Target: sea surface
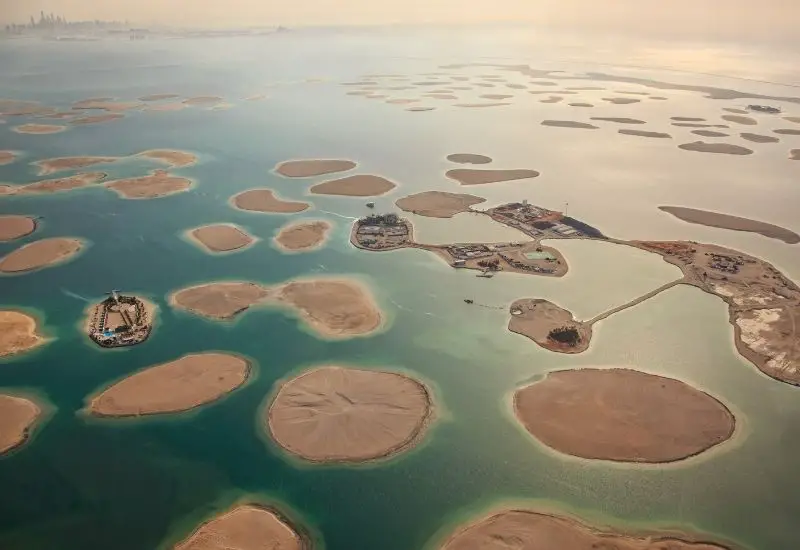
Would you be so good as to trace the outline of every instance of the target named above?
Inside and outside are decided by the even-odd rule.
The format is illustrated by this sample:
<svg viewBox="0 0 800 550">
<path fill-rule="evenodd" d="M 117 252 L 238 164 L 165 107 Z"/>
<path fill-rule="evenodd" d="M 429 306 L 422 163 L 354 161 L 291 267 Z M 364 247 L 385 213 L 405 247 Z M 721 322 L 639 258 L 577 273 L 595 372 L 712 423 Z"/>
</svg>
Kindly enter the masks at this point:
<svg viewBox="0 0 800 550">
<path fill-rule="evenodd" d="M 40 179 L 30 162 L 51 156 L 126 155 L 152 148 L 190 150 L 201 158 L 197 165 L 173 171 L 197 182 L 191 191 L 153 200 L 125 200 L 99 186 L 59 194 L 0 198 L 0 213 L 43 216 L 39 230 L 21 242 L 64 235 L 87 239 L 91 246 L 69 263 L 27 274 L 0 278 L 0 305 L 38 313 L 51 343 L 0 364 L 0 388 L 31 392 L 52 404 L 52 416 L 25 446 L 0 460 L 0 547 L 4 550 L 151 550 L 170 547 L 200 522 L 247 495 L 275 502 L 325 550 L 412 550 L 432 548 L 459 523 L 503 503 L 528 503 L 619 528 L 697 530 L 753 550 L 800 549 L 800 472 L 800 389 L 769 379 L 736 352 L 724 302 L 695 288 L 679 286 L 598 324 L 589 352 L 575 356 L 553 354 L 506 330 L 508 304 L 519 297 L 544 297 L 587 319 L 656 288 L 681 274 L 654 254 L 598 242 L 550 242 L 564 253 L 572 269 L 562 280 L 505 274 L 487 280 L 452 270 L 434 255 L 417 250 L 365 254 L 347 243 L 351 220 L 366 213 L 365 199 L 306 195 L 313 180 L 287 180 L 270 172 L 277 162 L 295 158 L 347 158 L 359 162 L 359 172 L 381 174 L 401 184 L 391 194 L 375 199 L 377 210 L 390 210 L 398 197 L 429 189 L 470 192 L 487 198 L 487 205 L 522 199 L 553 209 L 563 209 L 617 239 L 689 239 L 726 245 L 763 258 L 800 282 L 799 248 L 755 235 L 687 224 L 656 209 L 660 205 L 683 205 L 743 215 L 800 231 L 800 162 L 788 161 L 788 149 L 800 148 L 800 136 L 782 136 L 780 144 L 747 144 L 756 154 L 744 157 L 686 152 L 676 144 L 704 139 L 669 125 L 669 116 L 720 117 L 722 107 L 742 108 L 750 100 L 709 100 L 699 93 L 602 82 L 609 89 L 645 90 L 669 99 L 628 105 L 597 104 L 590 114 L 517 91 L 509 106 L 464 110 L 432 98 L 436 111 L 408 112 L 401 106 L 349 95 L 344 83 L 371 73 L 419 75 L 452 63 L 497 63 L 578 73 L 590 71 L 800 98 L 798 48 L 747 49 L 747 45 L 638 44 L 501 29 L 396 29 L 301 30 L 258 38 L 80 42 L 0 41 L 0 96 L 68 108 L 74 101 L 103 95 L 129 100 L 148 94 L 219 95 L 233 105 L 229 110 L 187 109 L 177 112 L 129 112 L 124 120 L 78 127 L 53 135 L 19 135 L 9 129 L 34 117 L 8 117 L 0 127 L 0 149 L 16 150 L 23 158 L 0 169 L 0 181 L 20 184 Z M 630 466 L 573 459 L 543 448 L 515 424 L 508 405 L 513 389 L 552 370 L 587 366 L 628 366 L 686 381 L 723 400 L 739 420 L 735 440 L 695 459 L 669 466 Z M 361 467 L 302 465 L 278 450 L 261 429 L 260 412 L 276 382 L 322 363 L 394 369 L 415 374 L 433 387 L 438 417 L 421 446 L 394 459 Z M 313 275 L 352 275 L 370 284 L 390 322 L 386 332 L 336 343 L 319 339 L 282 311 L 254 308 L 232 323 L 214 323 L 169 307 L 167 294 L 185 286 L 222 279 L 251 280 L 268 284 Z M 81 412 L 88 394 L 147 366 L 208 349 L 243 353 L 257 363 L 255 379 L 224 399 L 184 415 L 121 421 L 87 419 Z M 80 330 L 85 307 L 112 289 L 144 295 L 159 306 L 155 330 L 146 344 L 123 350 L 100 350 Z M 497 168 L 532 168 L 542 173 L 538 179 L 463 188 L 444 177 L 447 153 L 489 154 Z M 422 242 L 514 240 L 520 234 L 473 214 L 445 220 L 411 216 Z M 240 253 L 210 256 L 180 237 L 186 229 L 213 222 L 236 223 L 261 240 Z M 313 253 L 285 255 L 270 244 L 281 224 L 306 218 L 323 218 L 335 224 L 328 246 Z M 284 198 L 311 200 L 314 208 L 294 216 L 255 214 L 232 209 L 227 198 L 250 187 L 272 187 Z M 542 127 L 543 119 L 586 120 L 591 116 L 628 116 L 648 121 L 646 129 L 672 132 L 674 140 L 619 136 L 617 124 L 603 123 L 595 131 Z M 106 168 L 112 178 L 143 174 L 153 164 L 129 160 Z M 793 124 L 773 118 L 738 130 L 764 133 Z M 704 66 L 686 65 L 686 50 L 704 51 Z M 497 68 L 451 69 L 452 74 L 499 73 Z M 800 116 L 800 104 L 773 102 Z M 0 243 L 0 256 L 20 245 Z M 264 101 L 243 101 L 256 93 L 269 96 Z M 509 82 L 530 80 L 508 72 Z"/>
</svg>

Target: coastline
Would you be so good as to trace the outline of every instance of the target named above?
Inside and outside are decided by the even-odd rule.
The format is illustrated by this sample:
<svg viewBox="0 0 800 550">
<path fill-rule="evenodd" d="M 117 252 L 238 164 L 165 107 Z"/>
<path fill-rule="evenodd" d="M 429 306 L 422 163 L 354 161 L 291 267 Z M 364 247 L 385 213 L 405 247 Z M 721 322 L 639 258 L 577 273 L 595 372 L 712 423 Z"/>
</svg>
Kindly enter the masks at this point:
<svg viewBox="0 0 800 550">
<path fill-rule="evenodd" d="M 12 446 L 0 453 L 0 463 L 4 459 L 9 458 L 15 454 L 22 451 L 27 445 L 31 444 L 50 420 L 58 409 L 55 406 L 44 393 L 37 389 L 22 387 L 6 387 L 0 386 L 0 395 L 4 395 L 25 400 L 31 403 L 36 409 L 36 415 L 34 419 L 26 428 L 21 435 L 20 439 Z"/>
</svg>

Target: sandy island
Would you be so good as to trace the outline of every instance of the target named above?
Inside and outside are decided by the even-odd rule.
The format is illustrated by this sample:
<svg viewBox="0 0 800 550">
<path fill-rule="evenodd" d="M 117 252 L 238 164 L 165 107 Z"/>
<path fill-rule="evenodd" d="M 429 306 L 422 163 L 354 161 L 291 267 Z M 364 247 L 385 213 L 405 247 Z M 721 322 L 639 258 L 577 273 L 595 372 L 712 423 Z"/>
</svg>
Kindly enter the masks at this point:
<svg viewBox="0 0 800 550">
<path fill-rule="evenodd" d="M 679 122 L 703 122 L 707 119 L 699 117 L 674 116 L 669 118 L 671 119 L 671 120 Z"/>
<path fill-rule="evenodd" d="M 705 153 L 710 153 L 734 155 L 749 155 L 754 152 L 750 149 L 737 145 L 722 143 L 709 143 L 701 141 L 689 143 L 678 145 L 679 148 L 684 150 Z"/>
<path fill-rule="evenodd" d="M 60 157 L 41 160 L 32 163 L 39 168 L 39 175 L 47 175 L 61 171 L 81 169 L 98 164 L 103 164 L 116 162 L 123 157 L 95 156 L 79 156 L 77 157 Z"/>
<path fill-rule="evenodd" d="M 199 526 L 189 537 L 174 546 L 174 550 L 310 550 L 309 542 L 284 519 L 276 509 L 255 503 L 249 503 L 236 506 L 224 513 L 220 514 Z"/>
<path fill-rule="evenodd" d="M 435 191 L 427 191 L 401 198 L 395 203 L 401 210 L 428 217 L 450 218 L 459 213 L 469 211 L 471 206 L 485 202 L 486 199 L 472 195 Z"/>
<path fill-rule="evenodd" d="M 462 185 L 476 185 L 503 182 L 517 180 L 534 178 L 540 175 L 538 171 L 526 169 L 515 169 L 509 170 L 493 169 L 454 169 L 446 172 L 446 176 L 451 179 L 457 181 Z"/>
<path fill-rule="evenodd" d="M 800 160 L 800 149 L 793 149 L 792 151 L 791 149 L 789 156 L 790 160 Z"/>
<path fill-rule="evenodd" d="M 668 463 L 694 456 L 729 439 L 734 433 L 735 420 L 730 411 L 715 398 L 680 381 L 628 369 L 587 369 L 553 371 L 543 380 L 517 390 L 514 396 L 514 412 L 519 421 L 531 435 L 547 446 L 563 453 L 581 458 L 643 463 Z"/>
<path fill-rule="evenodd" d="M 38 326 L 36 319 L 29 315 L 15 310 L 0 310 L 0 357 L 8 356 L 24 352 L 34 348 L 42 344 L 45 340 L 37 331 Z"/>
<path fill-rule="evenodd" d="M 294 252 L 309 251 L 321 248 L 328 238 L 332 226 L 329 222 L 322 220 L 316 220 L 314 221 L 306 221 L 287 224 L 280 228 L 278 234 L 274 237 L 273 241 L 281 250 Z"/>
<path fill-rule="evenodd" d="M 598 129 L 599 127 L 593 124 L 575 121 L 553 120 L 545 120 L 541 122 L 541 125 L 545 126 L 565 128 L 586 129 Z"/>
<path fill-rule="evenodd" d="M 142 108 L 142 103 L 132 102 L 113 102 L 111 98 L 94 98 L 77 102 L 73 104 L 72 109 L 79 110 L 101 110 L 109 112 L 118 112 Z"/>
<path fill-rule="evenodd" d="M 612 97 L 613 98 L 602 98 L 603 101 L 609 102 L 613 104 L 618 104 L 620 105 L 637 103 L 641 101 L 641 99 Z"/>
<path fill-rule="evenodd" d="M 311 206 L 308 202 L 290 201 L 280 199 L 273 190 L 264 188 L 248 190 L 240 193 L 231 198 L 232 203 L 237 209 L 255 212 L 270 213 L 283 213 L 285 214 L 301 212 L 306 210 Z"/>
<path fill-rule="evenodd" d="M 642 124 L 646 124 L 646 121 L 643 120 L 624 117 L 592 117 L 591 120 L 613 122 L 620 124 L 633 124 L 637 125 Z"/>
<path fill-rule="evenodd" d="M 63 132 L 69 128 L 63 125 L 32 124 L 23 124 L 12 128 L 12 131 L 23 134 L 51 134 Z"/>
<path fill-rule="evenodd" d="M 147 105 L 144 109 L 145 111 L 154 112 L 168 112 L 179 111 L 187 108 L 187 105 L 181 102 L 175 103 L 169 103 L 155 104 Z"/>
<path fill-rule="evenodd" d="M 672 137 L 670 134 L 661 132 L 653 131 L 648 131 L 632 129 L 619 129 L 618 133 L 625 135 L 628 135 L 642 137 L 654 138 L 671 139 Z"/>
<path fill-rule="evenodd" d="M 773 130 L 775 134 L 784 135 L 791 135 L 796 136 L 800 135 L 800 130 L 792 128 L 780 128 L 782 129 L 777 129 Z"/>
<path fill-rule="evenodd" d="M 186 178 L 172 175 L 165 170 L 154 170 L 150 175 L 109 181 L 104 185 L 117 192 L 120 197 L 127 199 L 147 199 L 163 197 L 187 191 L 192 187 L 192 181 Z"/>
<path fill-rule="evenodd" d="M 0 456 L 24 444 L 36 422 L 40 418 L 42 411 L 40 406 L 30 399 L 6 394 L 0 394 Z"/>
<path fill-rule="evenodd" d="M 800 243 L 800 235 L 787 229 L 768 223 L 721 213 L 683 207 L 659 206 L 659 209 L 673 215 L 686 222 L 718 228 L 757 233 L 767 237 L 777 239 L 789 244 L 795 244 Z"/>
<path fill-rule="evenodd" d="M 16 154 L 11 151 L 2 150 L 4 151 L 0 151 L 0 165 L 6 165 L 14 162 L 16 158 Z"/>
<path fill-rule="evenodd" d="M 409 449 L 419 442 L 432 416 L 431 396 L 423 384 L 405 375 L 388 372 L 329 366 L 313 369 L 283 383 L 269 406 L 265 419 L 269 432 L 276 442 L 289 452 L 311 462 L 362 462 L 389 457 Z"/>
<path fill-rule="evenodd" d="M 228 320 L 265 299 L 268 294 L 267 289 L 256 283 L 244 282 L 219 282 L 199 285 L 182 289 L 170 295 L 169 302 L 172 306 L 189 311 L 195 314 L 218 320 Z"/>
<path fill-rule="evenodd" d="M 698 129 L 696 130 L 692 130 L 691 133 L 701 136 L 706 137 L 727 137 L 730 135 L 725 133 L 712 130 Z"/>
<path fill-rule="evenodd" d="M 569 106 L 575 107 L 579 107 L 588 108 L 594 107 L 594 105 L 590 103 L 580 102 L 577 102 L 573 103 L 569 103 Z"/>
<path fill-rule="evenodd" d="M 96 416 L 122 417 L 172 413 L 186 411 L 214 401 L 244 384 L 250 374 L 251 366 L 247 360 L 239 356 L 225 353 L 208 352 L 186 355 L 172 361 L 147 368 L 116 383 L 91 398 L 87 408 L 89 413 Z"/>
<path fill-rule="evenodd" d="M 512 548 L 523 550 L 710 550 L 730 550 L 730 547 L 710 542 L 707 537 L 670 533 L 652 533 L 630 534 L 590 525 L 573 518 L 544 511 L 521 509 L 507 509 L 491 513 L 460 528 L 440 546 L 440 550 L 508 550 Z"/>
<path fill-rule="evenodd" d="M 68 177 L 43 180 L 11 188 L 6 194 L 54 193 L 67 191 L 88 186 L 105 180 L 107 174 L 103 172 L 92 172 L 88 173 L 81 173 Z"/>
<path fill-rule="evenodd" d="M 301 160 L 287 161 L 280 163 L 275 167 L 275 171 L 279 174 L 285 177 L 296 178 L 305 178 L 341 172 L 350 170 L 356 167 L 357 163 L 347 160 L 325 159 L 313 159 L 309 160 Z"/>
<path fill-rule="evenodd" d="M 458 154 L 451 154 L 446 157 L 448 161 L 459 164 L 487 164 L 492 162 L 492 158 L 484 155 L 475 154 L 456 153 Z"/>
<path fill-rule="evenodd" d="M 218 253 L 228 252 L 246 247 L 253 243 L 254 239 L 247 233 L 236 226 L 231 224 L 213 224 L 196 228 L 188 232 L 189 238 L 203 247 L 205 250 Z"/>
<path fill-rule="evenodd" d="M 154 101 L 158 101 L 166 99 L 170 99 L 179 97 L 179 94 L 163 93 L 161 94 L 155 94 L 143 96 L 138 98 L 141 101 L 147 102 Z"/>
<path fill-rule="evenodd" d="M 528 337 L 542 347 L 551 351 L 571 354 L 580 353 L 588 349 L 592 334 L 592 327 L 590 323 L 585 323 L 574 319 L 572 313 L 544 299 L 520 299 L 513 302 L 510 307 L 511 315 L 508 326 L 509 331 Z"/>
<path fill-rule="evenodd" d="M 756 125 L 757 121 L 751 117 L 739 115 L 723 115 L 720 117 L 724 120 L 744 125 Z"/>
<path fill-rule="evenodd" d="M 388 193 L 396 187 L 395 183 L 383 177 L 374 175 L 354 175 L 338 179 L 323 182 L 315 185 L 310 188 L 310 193 L 317 194 L 359 197 L 378 196 Z"/>
<path fill-rule="evenodd" d="M 209 106 L 217 104 L 223 101 L 223 98 L 218 96 L 199 96 L 195 97 L 189 98 L 183 101 L 184 104 L 192 106 L 200 106 L 207 105 Z"/>
<path fill-rule="evenodd" d="M 29 243 L 9 253 L 0 260 L 0 273 L 21 273 L 55 265 L 67 261 L 81 250 L 84 244 L 82 240 L 75 238 L 49 238 Z"/>
<path fill-rule="evenodd" d="M 757 143 L 776 143 L 780 141 L 780 139 L 776 137 L 757 134 L 753 133 L 748 133 L 746 132 L 739 135 L 745 140 Z"/>
<path fill-rule="evenodd" d="M 87 116 L 85 117 L 81 117 L 70 120 L 70 124 L 77 125 L 82 125 L 102 123 L 120 119 L 124 118 L 124 115 L 116 113 L 107 113 L 109 114 Z"/>
<path fill-rule="evenodd" d="M 0 215 L 0 242 L 5 242 L 17 239 L 30 234 L 34 232 L 36 228 L 36 224 L 35 219 L 27 216 L 15 215 Z"/>
<path fill-rule="evenodd" d="M 144 157 L 161 162 L 175 168 L 190 166 L 195 164 L 198 159 L 196 155 L 185 151 L 173 150 L 164 150 L 157 149 L 153 150 L 147 150 L 139 153 L 135 156 Z"/>
</svg>

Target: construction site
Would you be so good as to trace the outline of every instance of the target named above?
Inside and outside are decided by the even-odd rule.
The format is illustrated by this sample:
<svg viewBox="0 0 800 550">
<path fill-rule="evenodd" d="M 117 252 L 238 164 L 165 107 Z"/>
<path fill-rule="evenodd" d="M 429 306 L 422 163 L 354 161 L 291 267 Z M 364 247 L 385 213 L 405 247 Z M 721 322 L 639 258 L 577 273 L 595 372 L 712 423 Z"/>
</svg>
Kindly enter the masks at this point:
<svg viewBox="0 0 800 550">
<path fill-rule="evenodd" d="M 370 215 L 356 220 L 351 231 L 351 243 L 360 248 L 371 250 L 391 250 L 404 247 L 412 244 L 413 233 L 411 223 L 407 220 L 393 213 L 388 214 Z"/>
<path fill-rule="evenodd" d="M 480 270 L 479 276 L 490 277 L 495 273 L 500 271 L 533 274 L 558 277 L 566 274 L 568 267 L 567 263 L 559 251 L 549 247 L 545 247 L 535 242 L 527 241 L 521 242 L 478 244 L 419 245 L 419 247 L 435 252 L 453 267 Z"/>
<path fill-rule="evenodd" d="M 536 240 L 547 239 L 582 238 L 589 238 L 604 239 L 605 237 L 599 230 L 580 221 L 570 217 L 563 213 L 530 204 L 526 201 L 509 203 L 483 211 L 497 222 L 517 229 Z"/>
<path fill-rule="evenodd" d="M 152 319 L 153 307 L 137 297 L 122 295 L 114 289 L 105 300 L 89 308 L 87 328 L 89 338 L 101 347 L 108 348 L 130 346 L 144 342 L 149 337 L 152 327 Z"/>
</svg>

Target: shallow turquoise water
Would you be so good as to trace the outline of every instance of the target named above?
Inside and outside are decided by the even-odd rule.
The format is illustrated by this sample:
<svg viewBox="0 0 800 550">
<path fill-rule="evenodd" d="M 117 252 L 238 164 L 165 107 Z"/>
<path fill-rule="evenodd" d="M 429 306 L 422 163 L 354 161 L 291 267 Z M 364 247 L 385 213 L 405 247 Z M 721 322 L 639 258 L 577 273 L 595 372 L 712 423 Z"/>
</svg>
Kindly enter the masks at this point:
<svg viewBox="0 0 800 550">
<path fill-rule="evenodd" d="M 0 364 L 0 386 L 43 393 L 57 410 L 29 445 L 0 461 L 0 549 L 154 549 L 186 533 L 198 521 L 244 494 L 261 494 L 287 505 L 328 549 L 418 549 L 465 517 L 503 500 L 536 500 L 609 523 L 693 527 L 764 550 L 800 547 L 795 514 L 800 505 L 798 390 L 765 377 L 736 353 L 724 303 L 695 289 L 678 287 L 599 324 L 590 351 L 574 358 L 549 353 L 505 329 L 507 303 L 522 296 L 549 298 L 586 319 L 676 278 L 678 270 L 640 251 L 594 242 L 556 243 L 571 265 L 569 276 L 559 280 L 510 275 L 487 280 L 453 270 L 422 250 L 366 255 L 347 244 L 350 221 L 366 210 L 361 199 L 313 196 L 314 209 L 293 217 L 246 213 L 229 208 L 227 198 L 244 189 L 267 185 L 289 199 L 302 199 L 311 181 L 281 179 L 269 172 L 277 161 L 299 157 L 353 158 L 367 170 L 396 179 L 402 187 L 375 201 L 379 210 L 410 191 L 459 188 L 442 176 L 445 154 L 464 151 L 492 155 L 502 167 L 540 169 L 540 179 L 469 189 L 494 203 L 523 198 L 554 209 L 570 202 L 570 213 L 620 238 L 689 238 L 719 242 L 769 259 L 798 281 L 800 260 L 792 247 L 753 236 L 684 224 L 655 210 L 658 204 L 686 204 L 750 215 L 798 230 L 796 168 L 784 159 L 789 137 L 779 148 L 762 147 L 749 159 L 688 155 L 673 146 L 617 137 L 615 128 L 584 133 L 539 128 L 541 118 L 568 118 L 562 107 L 520 102 L 507 109 L 408 113 L 397 107 L 347 96 L 336 83 L 373 71 L 392 73 L 436 71 L 438 64 L 493 56 L 510 62 L 549 63 L 547 50 L 523 51 L 496 38 L 445 47 L 429 36 L 416 42 L 358 33 L 352 35 L 292 36 L 280 44 L 249 40 L 112 43 L 101 50 L 91 45 L 6 44 L 0 52 L 0 97 L 30 98 L 64 105 L 91 96 L 135 97 L 150 93 L 219 94 L 236 105 L 230 110 L 132 114 L 122 121 L 78 128 L 52 136 L 19 135 L 0 125 L 3 148 L 22 151 L 23 161 L 0 168 L 0 180 L 21 183 L 37 179 L 29 161 L 55 156 L 129 154 L 149 148 L 175 148 L 198 152 L 201 163 L 175 172 L 197 180 L 193 191 L 152 201 L 126 201 L 99 187 L 52 196 L 0 198 L 0 212 L 44 215 L 41 230 L 24 241 L 51 236 L 77 236 L 91 240 L 91 248 L 70 263 L 27 275 L 0 279 L 0 302 L 41 311 L 52 344 Z M 568 459 L 542 448 L 513 424 L 506 402 L 515 386 L 550 370 L 590 365 L 628 365 L 685 380 L 721 398 L 740 416 L 741 435 L 718 451 L 678 466 L 634 468 Z M 422 447 L 391 461 L 365 467 L 300 466 L 275 449 L 260 432 L 255 416 L 276 381 L 322 362 L 405 369 L 432 383 L 441 413 Z M 165 296 L 176 288 L 218 279 L 244 279 L 269 283 L 314 274 L 355 274 L 369 282 L 391 321 L 389 330 L 371 337 L 331 343 L 316 338 L 278 310 L 255 309 L 228 326 L 171 310 Z M 184 416 L 132 422 L 88 421 L 78 413 L 87 395 L 135 370 L 199 350 L 231 350 L 257 361 L 257 378 L 228 398 Z M 145 294 L 161 306 L 156 329 L 147 344 L 122 351 L 100 351 L 78 330 L 85 305 L 112 288 Z M 241 253 L 212 258 L 179 237 L 185 229 L 212 222 L 234 222 L 262 240 Z M 309 254 L 281 255 L 268 242 L 282 223 L 304 217 L 329 219 L 336 231 L 325 249 Z M 510 239 L 508 228 L 476 226 L 475 216 L 463 215 L 447 221 L 413 217 L 424 241 Z M 713 111 L 721 105 L 690 94 L 669 94 L 670 101 L 629 111 L 646 120 Z M 128 161 L 109 168 L 112 177 L 141 173 L 144 163 Z M 272 96 L 264 102 L 238 101 L 260 91 Z M 466 306 L 464 296 L 488 307 Z M 18 246 L 6 242 L 0 255 Z M 591 116 L 609 115 L 601 106 Z"/>
</svg>

